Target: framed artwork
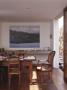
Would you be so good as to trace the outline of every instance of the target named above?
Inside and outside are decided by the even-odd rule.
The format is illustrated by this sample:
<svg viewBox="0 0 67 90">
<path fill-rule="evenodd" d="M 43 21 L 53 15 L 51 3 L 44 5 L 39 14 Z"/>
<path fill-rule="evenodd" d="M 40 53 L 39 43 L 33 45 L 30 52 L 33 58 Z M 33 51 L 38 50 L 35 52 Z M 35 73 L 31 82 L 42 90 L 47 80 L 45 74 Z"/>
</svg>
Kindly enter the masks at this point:
<svg viewBox="0 0 67 90">
<path fill-rule="evenodd" d="M 40 26 L 10 26 L 9 29 L 10 40 L 9 38 L 10 42 L 9 40 L 10 43 L 10 48 L 39 48 L 40 46 Z"/>
</svg>

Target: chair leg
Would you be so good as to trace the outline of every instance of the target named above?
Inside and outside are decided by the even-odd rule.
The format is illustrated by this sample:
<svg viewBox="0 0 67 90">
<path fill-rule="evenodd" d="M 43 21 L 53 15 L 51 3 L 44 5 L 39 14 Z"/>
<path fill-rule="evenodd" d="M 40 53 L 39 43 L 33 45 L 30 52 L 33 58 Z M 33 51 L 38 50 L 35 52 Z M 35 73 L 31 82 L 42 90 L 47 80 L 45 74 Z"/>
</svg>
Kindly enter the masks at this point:
<svg viewBox="0 0 67 90">
<path fill-rule="evenodd" d="M 21 79 L 19 75 L 19 90 L 20 90 L 21 83 Z"/>
<path fill-rule="evenodd" d="M 50 78 L 52 81 L 52 70 L 50 73 Z"/>
<path fill-rule="evenodd" d="M 9 76 L 8 85 L 9 89 L 8 90 L 12 89 L 11 88 L 11 76 Z M 19 79 L 18 84 L 19 90 L 20 90 L 21 83 L 21 79 L 19 75 L 19 77 L 18 81 Z"/>
<path fill-rule="evenodd" d="M 11 76 L 9 76 L 8 84 L 9 86 L 9 90 L 10 90 L 11 86 Z"/>
</svg>

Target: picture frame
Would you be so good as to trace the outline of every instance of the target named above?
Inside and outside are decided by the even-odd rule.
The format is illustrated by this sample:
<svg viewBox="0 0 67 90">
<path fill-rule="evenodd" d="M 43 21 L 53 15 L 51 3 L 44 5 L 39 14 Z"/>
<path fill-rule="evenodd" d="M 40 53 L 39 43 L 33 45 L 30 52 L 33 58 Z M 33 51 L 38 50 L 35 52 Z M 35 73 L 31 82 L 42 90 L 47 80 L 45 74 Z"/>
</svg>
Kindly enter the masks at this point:
<svg viewBox="0 0 67 90">
<path fill-rule="evenodd" d="M 10 39 L 10 48 L 39 48 L 40 46 L 40 26 L 37 25 L 33 26 L 30 25 L 26 26 L 27 25 L 23 26 L 17 26 L 13 25 L 15 26 L 10 26 L 9 29 L 10 37 L 9 41 Z"/>
</svg>

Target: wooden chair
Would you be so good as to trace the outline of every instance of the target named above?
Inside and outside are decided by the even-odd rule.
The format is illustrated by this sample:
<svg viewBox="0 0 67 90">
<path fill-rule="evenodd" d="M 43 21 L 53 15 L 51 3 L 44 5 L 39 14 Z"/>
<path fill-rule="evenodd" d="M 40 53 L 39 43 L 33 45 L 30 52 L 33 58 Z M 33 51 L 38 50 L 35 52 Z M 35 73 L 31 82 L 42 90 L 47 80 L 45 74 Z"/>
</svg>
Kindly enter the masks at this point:
<svg viewBox="0 0 67 90">
<path fill-rule="evenodd" d="M 53 63 L 54 57 L 56 52 L 55 51 L 51 51 L 48 55 L 48 57 L 47 61 L 53 68 Z"/>
<path fill-rule="evenodd" d="M 32 80 L 32 61 L 30 60 L 21 60 L 20 62 L 20 66 L 21 76 L 24 76 L 21 78 L 25 80 L 22 81 L 26 81 L 30 83 Z"/>
<path fill-rule="evenodd" d="M 39 66 L 37 66 L 37 71 L 41 73 L 41 82 L 45 81 L 44 80 L 44 78 L 42 77 L 46 77 L 45 80 L 47 77 L 48 80 L 52 79 L 52 74 L 53 66 L 53 62 L 55 54 L 55 51 L 51 51 L 48 55 L 48 59 L 46 63 L 43 63 Z M 45 76 L 45 75 L 46 75 L 47 76 Z"/>
<path fill-rule="evenodd" d="M 9 90 L 10 90 L 11 86 L 11 80 L 14 75 L 16 76 L 16 74 L 19 78 L 19 88 L 20 86 L 20 63 L 19 58 L 9 58 L 8 61 L 8 78 L 9 86 Z"/>
</svg>

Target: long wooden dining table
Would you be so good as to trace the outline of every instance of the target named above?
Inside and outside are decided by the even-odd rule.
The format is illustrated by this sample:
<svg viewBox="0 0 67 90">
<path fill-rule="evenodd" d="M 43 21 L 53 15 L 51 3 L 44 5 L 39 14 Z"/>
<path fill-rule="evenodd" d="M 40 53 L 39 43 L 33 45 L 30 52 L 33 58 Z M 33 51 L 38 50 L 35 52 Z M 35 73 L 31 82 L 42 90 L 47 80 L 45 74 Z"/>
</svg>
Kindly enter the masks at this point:
<svg viewBox="0 0 67 90">
<path fill-rule="evenodd" d="M 0 66 L 8 66 L 8 61 L 11 60 L 9 59 L 13 57 L 10 57 L 10 58 L 4 56 L 0 56 Z M 15 57 L 19 59 L 18 60 L 22 61 L 23 60 L 31 61 L 35 61 L 36 60 L 35 56 L 29 56 L 22 58 L 24 57 L 17 57 L 17 56 Z"/>
<path fill-rule="evenodd" d="M 6 79 L 8 79 L 8 67 L 10 58 L 4 56 L 0 56 L 0 77 L 1 75 L 0 80 L 1 80 L 5 78 Z M 20 63 L 23 61 L 31 61 L 31 62 L 36 60 L 37 59 L 33 56 L 29 56 L 25 57 L 24 58 L 22 57 L 17 57 L 19 61 L 20 59 Z M 29 77 L 31 78 L 31 76 Z M 31 75 L 32 75 L 32 74 L 31 73 Z M 30 79 L 30 80 L 31 80 L 32 79 Z"/>
</svg>

